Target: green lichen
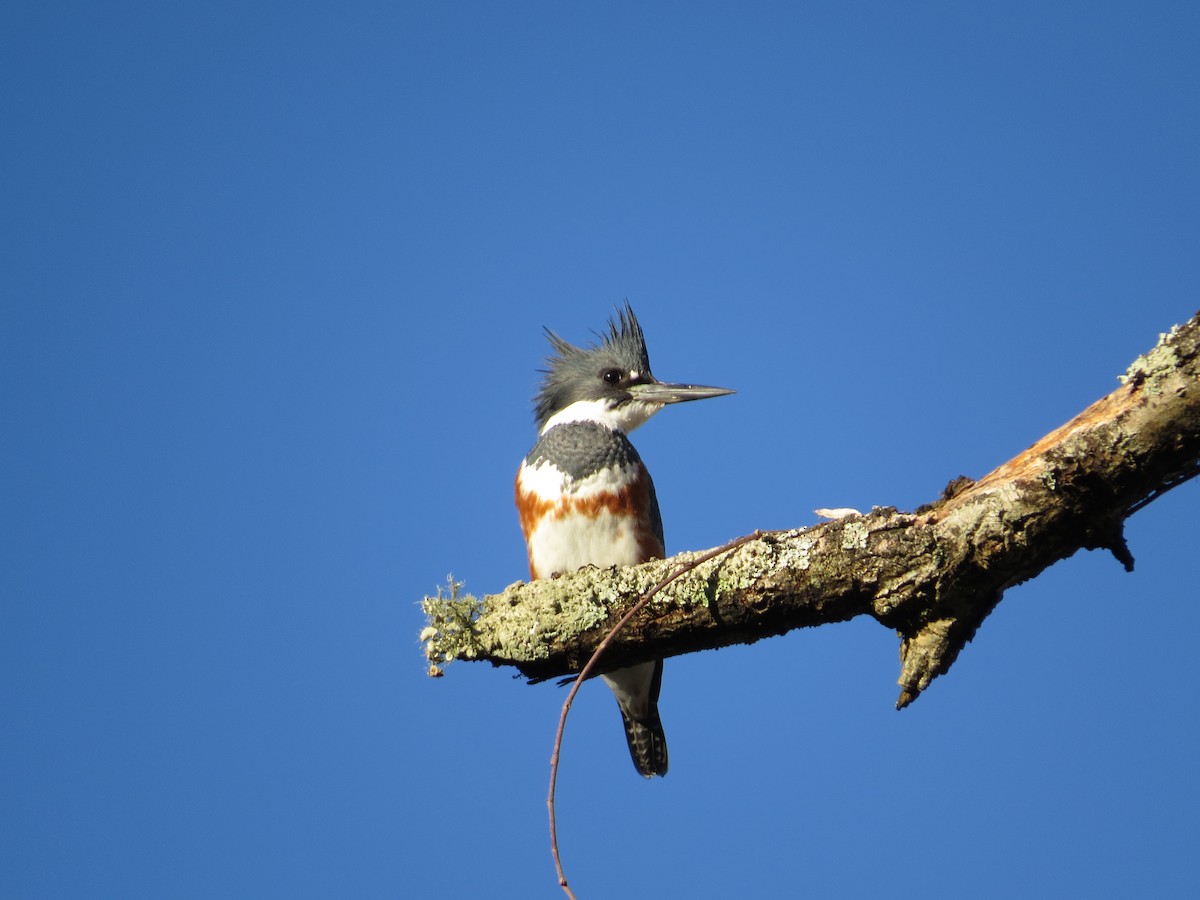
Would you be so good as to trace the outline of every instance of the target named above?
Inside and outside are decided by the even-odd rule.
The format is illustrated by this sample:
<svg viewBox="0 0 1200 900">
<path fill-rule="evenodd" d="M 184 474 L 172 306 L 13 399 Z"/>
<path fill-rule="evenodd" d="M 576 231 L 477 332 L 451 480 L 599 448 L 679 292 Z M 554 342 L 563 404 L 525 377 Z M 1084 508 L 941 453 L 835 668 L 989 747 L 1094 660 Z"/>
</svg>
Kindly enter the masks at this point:
<svg viewBox="0 0 1200 900">
<path fill-rule="evenodd" d="M 511 585 L 498 595 L 488 598 L 488 603 L 475 628 L 477 640 L 488 656 L 495 659 L 530 661 L 549 658 L 553 644 L 576 641 L 578 636 L 607 622 L 610 614 L 608 604 L 621 597 L 621 587 L 606 580 L 612 576 L 611 570 L 594 569 L 581 572 L 585 577 L 582 581 L 578 577 L 549 579 L 538 583 L 539 591 L 531 592 L 523 581 Z"/>
<path fill-rule="evenodd" d="M 473 627 L 484 609 L 483 602 L 472 596 L 460 594 L 463 583 L 455 581 L 452 576 L 448 576 L 448 586 L 438 586 L 436 596 L 426 596 L 421 604 L 428 621 L 427 625 L 421 632 L 419 638 L 425 646 L 425 654 L 430 663 L 429 674 L 434 677 L 440 676 L 445 665 L 455 659 L 474 659 L 478 651 Z"/>
</svg>

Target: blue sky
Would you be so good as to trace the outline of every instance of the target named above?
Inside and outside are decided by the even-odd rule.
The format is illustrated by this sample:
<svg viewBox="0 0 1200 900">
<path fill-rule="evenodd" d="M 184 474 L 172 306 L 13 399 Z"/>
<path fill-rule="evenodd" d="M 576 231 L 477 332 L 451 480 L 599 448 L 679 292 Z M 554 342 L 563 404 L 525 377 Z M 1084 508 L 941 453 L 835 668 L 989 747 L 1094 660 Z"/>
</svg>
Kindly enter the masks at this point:
<svg viewBox="0 0 1200 900">
<path fill-rule="evenodd" d="M 418 601 L 452 573 L 479 595 L 526 576 L 511 480 L 534 435 L 529 402 L 545 349 L 542 325 L 582 342 L 628 297 L 641 319 L 659 377 L 736 387 L 737 396 L 667 411 L 634 436 L 659 488 L 670 551 L 710 547 L 753 529 L 807 525 L 815 507 L 922 504 L 956 475 L 980 476 L 1112 388 L 1130 360 L 1200 306 L 1200 6 L 1184 3 L 424 3 L 8 3 L 0 14 L 0 350 L 3 475 L 0 540 L 0 895 L 16 898 L 556 896 L 543 805 L 560 690 L 477 665 L 454 664 L 440 681 L 424 677 Z M 896 636 L 866 620 L 668 662 L 661 706 L 673 764 L 669 777 L 647 784 L 631 770 L 613 700 L 599 688 L 582 692 L 568 729 L 559 795 L 564 862 L 580 897 L 1195 896 L 1197 811 L 1195 483 L 1152 504 L 1128 523 L 1135 574 L 1102 553 L 1081 554 L 1011 592 L 947 676 L 898 714 Z"/>
</svg>

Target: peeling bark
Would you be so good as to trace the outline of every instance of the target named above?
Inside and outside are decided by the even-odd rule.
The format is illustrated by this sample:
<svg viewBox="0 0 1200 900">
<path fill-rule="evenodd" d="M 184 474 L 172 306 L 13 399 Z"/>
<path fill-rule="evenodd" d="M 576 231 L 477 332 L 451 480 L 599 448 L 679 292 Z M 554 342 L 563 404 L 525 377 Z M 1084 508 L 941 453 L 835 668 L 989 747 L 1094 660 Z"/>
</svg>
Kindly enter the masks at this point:
<svg viewBox="0 0 1200 900">
<path fill-rule="evenodd" d="M 977 482 L 956 478 L 937 501 L 910 514 L 881 508 L 807 528 L 766 533 L 683 574 L 657 595 L 616 637 L 602 659 L 605 668 L 762 639 L 794 629 L 868 615 L 900 634 L 901 643 L 900 708 L 913 701 L 934 678 L 946 672 L 1009 587 L 1035 577 L 1053 563 L 1084 549 L 1108 549 L 1128 571 L 1134 563 L 1122 533 L 1126 517 L 1200 471 L 1200 317 L 1199 313 L 1131 365 L 1117 389 Z M 632 567 L 600 570 L 593 567 L 552 579 L 517 584 L 483 600 L 441 596 L 424 600 L 430 624 L 421 635 L 434 672 L 451 659 L 473 659 L 514 666 L 533 681 L 578 672 L 613 625 L 655 583 L 701 554 L 690 552 Z"/>
</svg>

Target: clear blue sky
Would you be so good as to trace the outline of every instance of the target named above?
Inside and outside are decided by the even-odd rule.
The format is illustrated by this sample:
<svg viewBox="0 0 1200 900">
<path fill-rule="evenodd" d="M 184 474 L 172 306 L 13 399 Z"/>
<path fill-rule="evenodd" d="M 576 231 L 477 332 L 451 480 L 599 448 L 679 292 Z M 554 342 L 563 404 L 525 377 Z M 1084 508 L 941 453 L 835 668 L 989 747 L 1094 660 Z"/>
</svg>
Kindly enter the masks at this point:
<svg viewBox="0 0 1200 900">
<path fill-rule="evenodd" d="M 543 801 L 561 689 L 458 663 L 439 682 L 424 677 L 418 601 L 452 573 L 481 595 L 526 576 L 511 480 L 534 435 L 530 409 L 547 326 L 581 342 L 627 297 L 641 318 L 659 377 L 733 386 L 737 396 L 667 411 L 634 436 L 657 482 L 670 551 L 710 547 L 750 530 L 810 524 L 814 507 L 922 504 L 956 475 L 980 476 L 1112 388 L 1129 361 L 1200 306 L 1200 7 L 1195 3 L 552 3 L 7 3 L 0 15 L 0 453 L 0 895 L 7 898 L 556 897 Z M 1081 554 L 1011 592 L 952 670 L 910 709 L 896 713 L 897 638 L 867 619 L 669 662 L 662 693 L 672 773 L 649 784 L 632 772 L 611 696 L 584 690 L 569 727 L 559 793 L 564 860 L 581 898 L 1197 896 L 1198 873 L 1196 483 L 1142 510 L 1129 524 L 1134 575 L 1103 553 Z"/>
</svg>

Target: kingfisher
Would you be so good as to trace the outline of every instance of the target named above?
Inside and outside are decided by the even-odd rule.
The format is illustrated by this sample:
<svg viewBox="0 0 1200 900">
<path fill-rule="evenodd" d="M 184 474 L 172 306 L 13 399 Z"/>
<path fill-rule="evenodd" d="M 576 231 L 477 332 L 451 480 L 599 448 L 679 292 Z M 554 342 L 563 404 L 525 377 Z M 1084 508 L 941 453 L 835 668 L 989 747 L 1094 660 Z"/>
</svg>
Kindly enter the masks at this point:
<svg viewBox="0 0 1200 900">
<path fill-rule="evenodd" d="M 546 336 L 553 350 L 533 406 L 539 436 L 519 467 L 515 485 L 516 502 L 533 580 L 573 571 L 590 564 L 600 567 L 631 565 L 665 557 L 662 519 L 651 476 L 627 435 L 667 405 L 735 393 L 727 388 L 659 382 L 652 374 L 643 331 L 627 300 L 595 344 L 578 348 L 546 328 Z M 662 659 L 607 672 L 601 676 L 616 697 L 632 759 L 637 771 L 646 778 L 667 774 L 668 753 L 658 707 L 663 669 Z"/>
</svg>

